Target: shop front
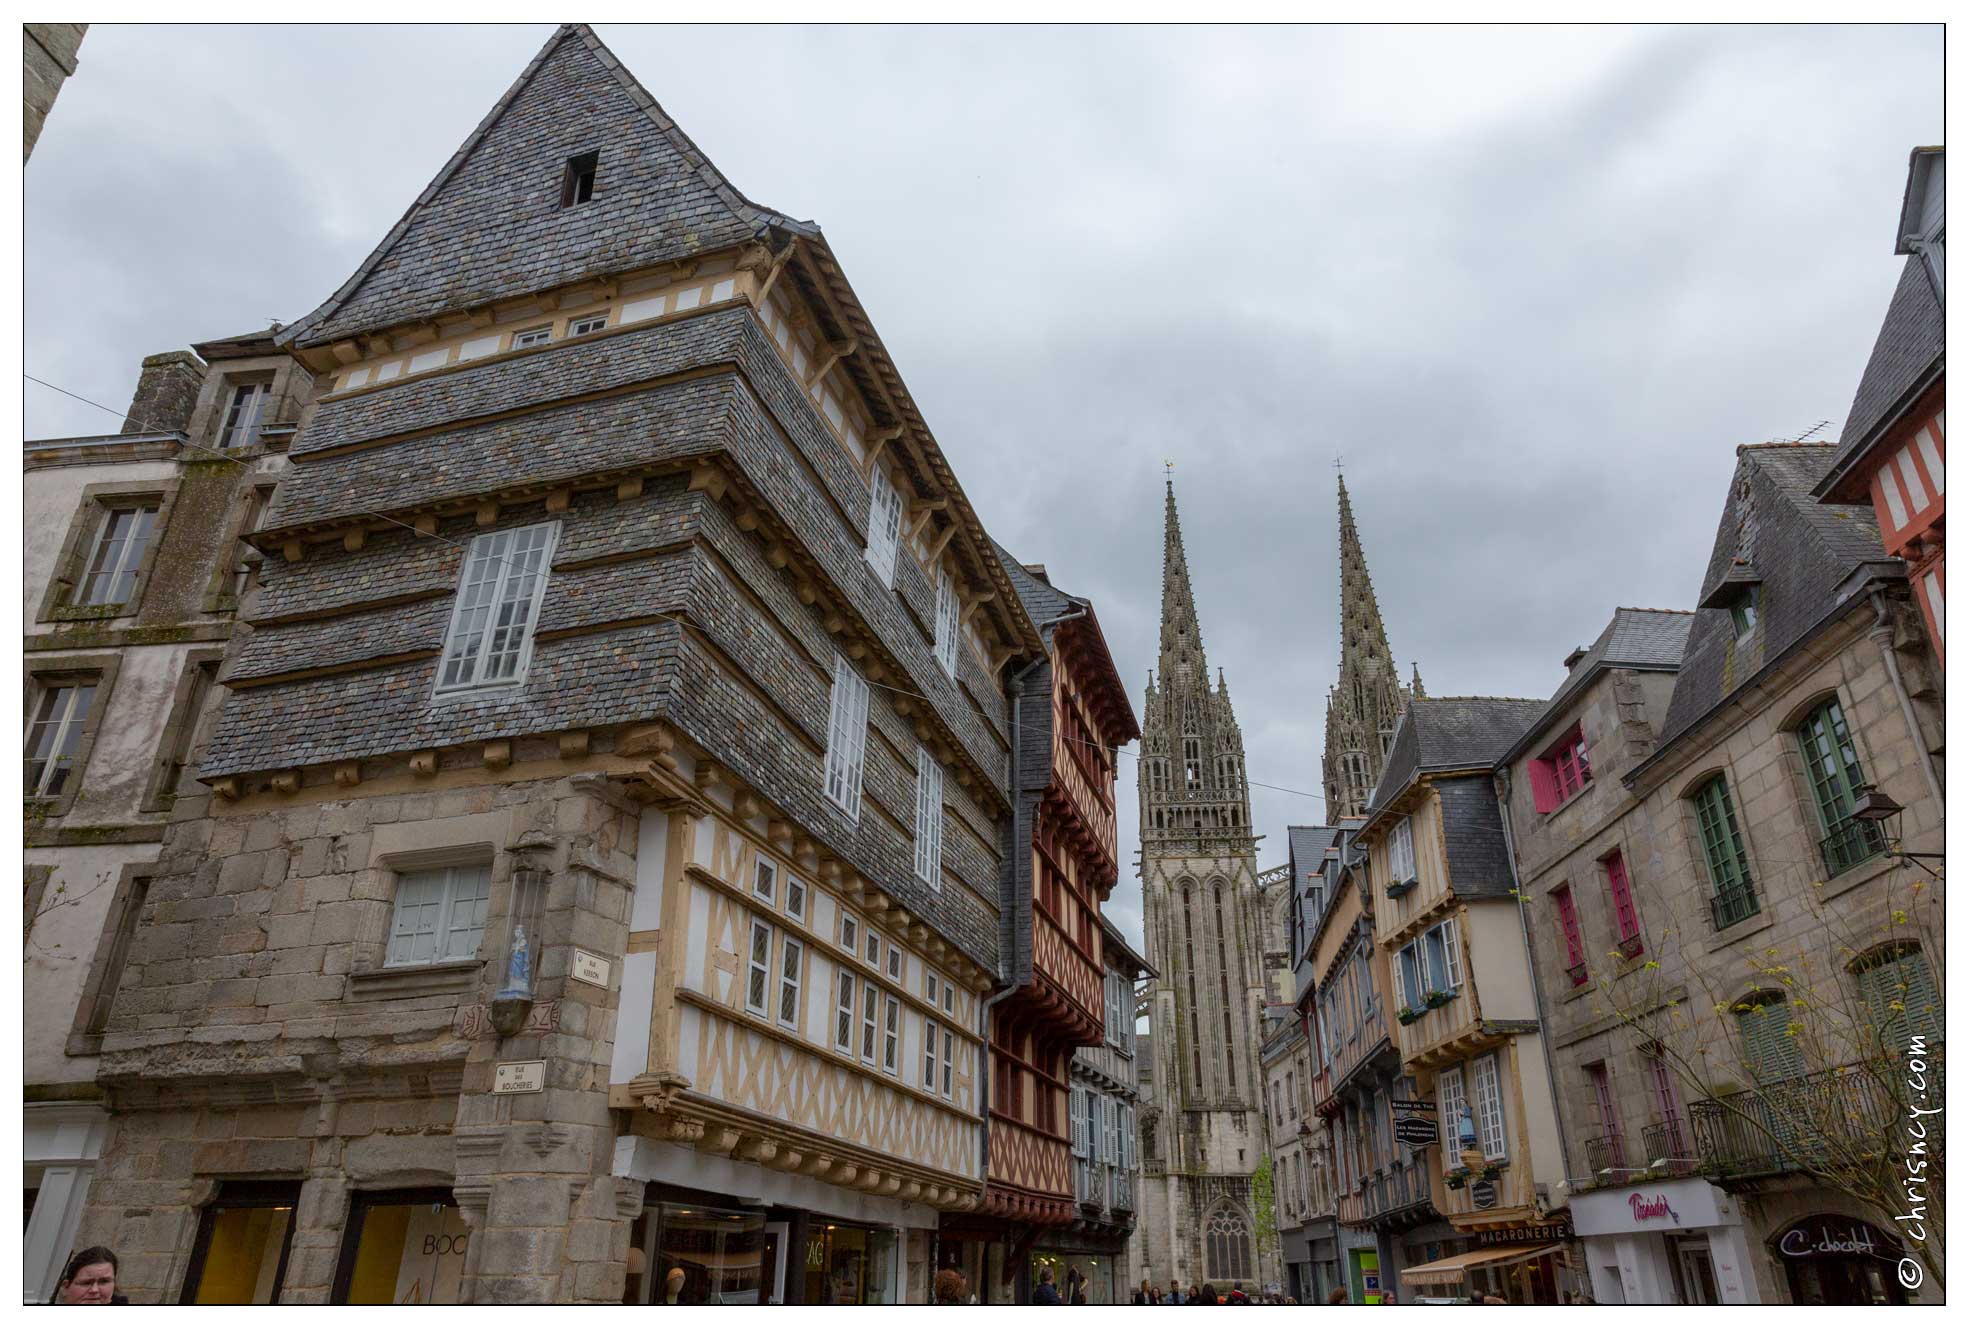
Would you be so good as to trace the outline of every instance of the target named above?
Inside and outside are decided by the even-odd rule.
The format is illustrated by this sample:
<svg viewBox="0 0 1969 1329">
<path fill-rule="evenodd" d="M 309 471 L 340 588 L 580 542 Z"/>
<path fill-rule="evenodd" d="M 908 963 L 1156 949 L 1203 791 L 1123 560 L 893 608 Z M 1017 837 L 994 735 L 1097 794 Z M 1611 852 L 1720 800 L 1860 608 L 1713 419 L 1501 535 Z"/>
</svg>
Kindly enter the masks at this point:
<svg viewBox="0 0 1969 1329">
<path fill-rule="evenodd" d="M 652 1193 L 631 1232 L 632 1259 L 625 1300 L 637 1304 L 709 1306 L 724 1305 L 889 1305 L 900 1301 L 902 1235 L 896 1230 L 813 1212 L 731 1205 L 697 1195 L 668 1190 Z"/>
<path fill-rule="evenodd" d="M 1908 1254 L 1901 1240 L 1862 1220 L 1836 1213 L 1818 1213 L 1791 1223 L 1775 1234 L 1770 1243 L 1786 1279 L 1792 1303 L 1800 1305 L 1905 1305 L 1909 1301 L 1897 1278 L 1897 1265 Z"/>
<path fill-rule="evenodd" d="M 1497 1226 L 1472 1230 L 1458 1228 L 1457 1239 L 1421 1249 L 1410 1246 L 1411 1261 L 1402 1268 L 1401 1280 L 1412 1300 L 1483 1301 L 1492 1298 L 1513 1305 L 1566 1305 L 1574 1281 L 1565 1252 L 1573 1233 L 1562 1215 L 1547 1222 Z"/>
<path fill-rule="evenodd" d="M 358 1192 L 353 1197 L 331 1299 L 334 1304 L 458 1305 L 472 1236 L 449 1189 L 430 1189 Z"/>
<path fill-rule="evenodd" d="M 1085 1290 L 1088 1304 L 1101 1305 L 1115 1304 L 1119 1290 L 1119 1301 L 1128 1301 L 1128 1289 L 1120 1284 L 1125 1272 L 1121 1270 L 1122 1251 L 1107 1252 L 1051 1247 L 1035 1248 L 1030 1257 L 1029 1272 L 1032 1286 L 1038 1284 L 1042 1269 L 1050 1269 L 1064 1300 L 1067 1295 L 1070 1273 L 1076 1270 L 1085 1280 Z"/>
<path fill-rule="evenodd" d="M 1740 1210 L 1734 1198 L 1698 1177 L 1649 1182 L 1636 1187 L 1598 1189 L 1573 1195 L 1570 1206 L 1574 1230 L 1584 1244 L 1587 1282 L 1594 1300 L 1602 1304 L 1745 1304 L 1759 1301 Z"/>
</svg>

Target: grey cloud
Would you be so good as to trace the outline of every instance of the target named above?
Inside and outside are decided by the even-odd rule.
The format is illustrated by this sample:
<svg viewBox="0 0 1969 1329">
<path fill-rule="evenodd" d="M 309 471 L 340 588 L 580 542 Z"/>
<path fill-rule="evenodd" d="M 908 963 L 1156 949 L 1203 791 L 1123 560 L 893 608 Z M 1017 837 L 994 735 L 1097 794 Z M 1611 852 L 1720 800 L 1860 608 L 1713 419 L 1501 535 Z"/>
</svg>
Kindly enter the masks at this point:
<svg viewBox="0 0 1969 1329">
<path fill-rule="evenodd" d="M 1162 462 L 1174 462 L 1207 653 L 1227 673 L 1257 780 L 1317 792 L 1325 691 L 1337 670 L 1333 454 L 1341 451 L 1394 651 L 1437 693 L 1550 694 L 1567 649 L 1592 640 L 1618 603 L 1684 608 L 1693 598 L 1737 445 L 1842 420 L 1897 274 L 1890 242 L 1909 146 L 1942 138 L 1939 27 L 1614 28 L 617 28 L 601 35 L 740 187 L 764 203 L 821 222 L 978 509 L 1002 543 L 1096 602 L 1122 677 L 1137 705 L 1158 632 Z M 545 39 L 545 27 L 103 28 L 93 29 L 26 173 L 27 369 L 121 410 L 143 354 L 304 314 L 352 271 Z M 1321 820 L 1320 802 L 1259 789 L 1253 799 L 1265 864 L 1283 860 L 1285 824 Z M 28 385 L 28 436 L 100 432 L 116 421 Z M 1126 867 L 1110 911 L 1139 942 L 1140 894 Z M 1134 765 L 1122 762 L 1122 861 L 1135 858 Z"/>
</svg>

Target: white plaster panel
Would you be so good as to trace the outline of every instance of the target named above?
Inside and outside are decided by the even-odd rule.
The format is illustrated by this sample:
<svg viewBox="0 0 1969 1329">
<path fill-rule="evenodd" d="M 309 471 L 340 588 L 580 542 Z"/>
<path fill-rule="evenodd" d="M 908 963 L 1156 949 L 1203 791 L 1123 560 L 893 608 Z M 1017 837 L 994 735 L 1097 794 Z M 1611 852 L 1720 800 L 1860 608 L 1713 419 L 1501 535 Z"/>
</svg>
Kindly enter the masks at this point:
<svg viewBox="0 0 1969 1329">
<path fill-rule="evenodd" d="M 450 359 L 450 347 L 445 347 L 417 354 L 410 359 L 407 372 L 416 373 L 443 366 Z"/>
<path fill-rule="evenodd" d="M 654 930 L 660 926 L 665 884 L 669 814 L 653 808 L 643 809 L 639 822 L 635 889 L 631 904 L 629 927 L 631 931 Z"/>
<path fill-rule="evenodd" d="M 611 1084 L 625 1083 L 647 1070 L 657 955 L 651 951 L 625 955 L 621 962 L 621 981 L 611 1063 Z"/>
<path fill-rule="evenodd" d="M 498 351 L 503 339 L 503 334 L 495 334 L 478 338 L 463 343 L 459 349 L 459 358 L 461 362 L 494 354 Z"/>
<path fill-rule="evenodd" d="M 391 361 L 379 367 L 376 373 L 376 382 L 384 382 L 392 380 L 400 376 L 402 372 L 402 363 L 398 361 Z"/>
<path fill-rule="evenodd" d="M 367 366 L 361 366 L 350 371 L 345 377 L 341 385 L 343 390 L 354 389 L 365 385 L 371 380 L 372 370 Z"/>
<path fill-rule="evenodd" d="M 729 299 L 733 296 L 735 288 L 735 281 L 729 277 L 714 284 L 711 297 L 713 302 L 721 301 Z"/>
<path fill-rule="evenodd" d="M 642 321 L 660 316 L 666 312 L 667 296 L 659 295 L 651 298 L 629 302 L 622 307 L 621 322 L 627 324 Z"/>
<path fill-rule="evenodd" d="M 778 1172 L 762 1166 L 629 1134 L 617 1137 L 613 1173 L 618 1176 L 754 1198 L 768 1205 L 798 1208 L 852 1222 L 895 1228 L 935 1229 L 939 1223 L 936 1209 L 837 1187 L 814 1178 Z"/>
<path fill-rule="evenodd" d="M 59 1083 L 93 1080 L 97 1068 L 95 1057 L 69 1057 L 64 1047 L 92 965 L 96 946 L 121 873 L 128 863 L 155 861 L 156 845 L 105 845 L 28 851 L 27 864 L 54 864 L 24 956 L 23 990 L 32 993 L 39 1018 L 22 1021 L 22 1074 L 25 1083 Z"/>
</svg>

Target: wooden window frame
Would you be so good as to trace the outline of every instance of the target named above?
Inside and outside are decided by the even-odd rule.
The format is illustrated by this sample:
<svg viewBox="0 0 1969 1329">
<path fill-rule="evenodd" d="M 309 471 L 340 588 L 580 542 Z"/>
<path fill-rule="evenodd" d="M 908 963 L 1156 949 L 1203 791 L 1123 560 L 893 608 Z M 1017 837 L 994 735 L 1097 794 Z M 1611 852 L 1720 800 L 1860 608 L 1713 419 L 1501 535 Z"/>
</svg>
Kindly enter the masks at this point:
<svg viewBox="0 0 1969 1329">
<path fill-rule="evenodd" d="M 433 679 L 433 698 L 476 697 L 496 690 L 523 689 L 528 681 L 541 616 L 551 581 L 562 523 L 551 519 L 474 535 L 462 558 L 452 606 Z M 499 610 L 508 602 L 508 590 L 516 574 L 512 547 L 520 537 L 546 532 L 538 549 L 539 561 L 532 575 L 538 579 L 526 601 L 519 641 L 510 674 L 495 678 L 485 676 L 492 659 Z M 465 593 L 482 548 L 504 536 L 507 546 L 499 553 L 486 553 L 483 558 L 498 560 L 498 570 L 483 606 L 468 604 Z M 486 616 L 477 629 L 478 645 L 469 653 L 455 650 L 466 614 L 483 607 Z M 446 682 L 446 673 L 455 661 L 467 661 L 468 674 L 454 682 Z"/>
<path fill-rule="evenodd" d="M 1599 865 L 1606 880 L 1616 928 L 1616 945 L 1623 958 L 1633 960 L 1645 952 L 1644 933 L 1626 870 L 1622 850 L 1615 848 L 1599 859 Z"/>
<path fill-rule="evenodd" d="M 122 660 L 121 653 L 50 657 L 28 656 L 25 666 L 25 681 L 28 686 L 23 719 L 31 718 L 42 688 L 92 682 L 95 689 L 90 712 L 85 716 L 71 765 L 72 775 L 61 792 L 51 795 L 23 794 L 30 825 L 36 820 L 64 816 L 71 811 L 82 790 L 93 748 L 114 696 L 114 687 Z"/>
<path fill-rule="evenodd" d="M 199 722 L 222 687 L 217 677 L 225 655 L 224 647 L 192 649 L 186 653 L 163 732 L 160 736 L 148 787 L 139 806 L 143 812 L 168 812 L 173 805 L 186 773 L 195 769 L 198 756 Z"/>
<path fill-rule="evenodd" d="M 90 967 L 64 1048 L 68 1056 L 91 1056 L 99 1054 L 119 986 L 128 966 L 129 950 L 140 924 L 149 888 L 159 871 L 156 862 L 126 864 L 120 873 L 90 960 Z"/>
<path fill-rule="evenodd" d="M 107 620 L 132 617 L 141 612 L 181 484 L 175 478 L 145 481 L 100 482 L 84 487 L 37 613 L 38 622 L 61 622 Z M 113 509 L 156 502 L 151 539 L 138 563 L 130 594 L 116 604 L 88 605 L 75 602 L 106 514 Z"/>
</svg>

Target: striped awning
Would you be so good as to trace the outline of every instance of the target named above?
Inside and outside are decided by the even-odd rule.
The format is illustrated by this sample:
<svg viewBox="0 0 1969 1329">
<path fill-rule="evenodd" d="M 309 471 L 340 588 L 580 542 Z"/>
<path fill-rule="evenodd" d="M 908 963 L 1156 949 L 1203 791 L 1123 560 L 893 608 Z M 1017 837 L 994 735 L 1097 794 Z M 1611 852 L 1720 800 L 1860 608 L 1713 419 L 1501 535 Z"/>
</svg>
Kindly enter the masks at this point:
<svg viewBox="0 0 1969 1329">
<path fill-rule="evenodd" d="M 1562 1244 L 1533 1245 L 1480 1248 L 1403 1270 L 1401 1277 L 1404 1284 L 1413 1285 L 1459 1284 L 1470 1270 L 1493 1265 L 1525 1262 L 1564 1249 Z"/>
</svg>

